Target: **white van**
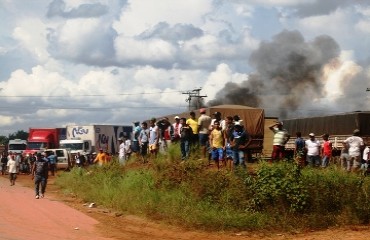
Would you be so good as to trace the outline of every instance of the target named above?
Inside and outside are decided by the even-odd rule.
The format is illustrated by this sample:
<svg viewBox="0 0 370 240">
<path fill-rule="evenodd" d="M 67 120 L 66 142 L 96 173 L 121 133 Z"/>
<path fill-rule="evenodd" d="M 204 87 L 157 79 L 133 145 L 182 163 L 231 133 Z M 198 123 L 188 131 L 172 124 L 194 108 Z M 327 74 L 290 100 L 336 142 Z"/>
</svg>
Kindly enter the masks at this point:
<svg viewBox="0 0 370 240">
<path fill-rule="evenodd" d="M 65 149 L 48 149 L 44 151 L 48 154 L 51 153 L 52 153 L 57 156 L 57 169 L 67 169 L 71 168 L 72 164 L 71 161 L 71 157 L 67 150 Z"/>
</svg>

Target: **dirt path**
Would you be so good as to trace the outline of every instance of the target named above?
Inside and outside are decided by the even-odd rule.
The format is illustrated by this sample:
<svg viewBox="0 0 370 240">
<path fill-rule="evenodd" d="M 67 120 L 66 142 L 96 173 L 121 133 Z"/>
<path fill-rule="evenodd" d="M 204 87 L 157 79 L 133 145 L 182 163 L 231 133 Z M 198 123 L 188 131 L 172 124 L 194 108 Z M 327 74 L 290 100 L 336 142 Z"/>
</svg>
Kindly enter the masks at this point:
<svg viewBox="0 0 370 240">
<path fill-rule="evenodd" d="M 167 239 L 198 240 L 197 239 L 212 240 L 222 239 L 229 240 L 286 239 L 311 240 L 368 240 L 370 235 L 370 226 L 355 226 L 344 228 L 329 229 L 324 231 L 310 232 L 292 234 L 288 233 L 242 232 L 210 233 L 202 231 L 188 230 L 182 228 L 154 222 L 140 217 L 113 212 L 99 207 L 89 209 L 88 204 L 81 202 L 77 199 L 63 195 L 53 183 L 53 177 L 49 182 L 46 197 L 38 200 L 34 199 L 33 184 L 28 175 L 20 175 L 15 186 L 9 186 L 7 178 L 0 178 L 0 211 L 4 214 L 0 214 L 0 239 L 52 239 L 136 239 L 148 239 L 152 240 Z M 76 226 L 80 230 L 75 230 Z"/>
</svg>

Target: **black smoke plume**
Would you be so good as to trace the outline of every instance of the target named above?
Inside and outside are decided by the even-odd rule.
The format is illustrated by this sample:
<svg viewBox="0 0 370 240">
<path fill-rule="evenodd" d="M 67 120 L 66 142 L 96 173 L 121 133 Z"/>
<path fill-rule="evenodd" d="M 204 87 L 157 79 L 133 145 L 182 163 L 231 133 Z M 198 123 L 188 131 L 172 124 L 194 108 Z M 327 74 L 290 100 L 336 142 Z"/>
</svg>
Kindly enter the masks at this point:
<svg viewBox="0 0 370 240">
<path fill-rule="evenodd" d="M 298 110 L 302 106 L 314 98 L 320 98 L 325 97 L 325 92 L 323 89 L 323 82 L 321 78 L 323 67 L 332 60 L 338 58 L 341 50 L 335 40 L 328 36 L 324 35 L 316 37 L 313 41 L 306 41 L 299 31 L 283 31 L 273 37 L 272 42 L 262 42 L 257 50 L 252 53 L 249 60 L 250 64 L 257 71 L 249 75 L 249 79 L 240 84 L 232 83 L 227 83 L 222 90 L 217 93 L 215 99 L 208 102 L 209 106 L 224 104 L 237 104 L 263 108 L 269 113 L 278 117 L 284 118 Z"/>
</svg>

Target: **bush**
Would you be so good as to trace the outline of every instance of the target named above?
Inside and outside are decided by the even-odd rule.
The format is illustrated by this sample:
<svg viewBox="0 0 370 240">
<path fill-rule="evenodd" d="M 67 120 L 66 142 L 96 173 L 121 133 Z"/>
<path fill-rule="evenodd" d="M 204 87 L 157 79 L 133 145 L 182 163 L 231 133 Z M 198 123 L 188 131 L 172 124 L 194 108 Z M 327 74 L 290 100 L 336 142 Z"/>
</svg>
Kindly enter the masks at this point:
<svg viewBox="0 0 370 240">
<path fill-rule="evenodd" d="M 149 167 L 141 168 L 123 168 L 114 163 L 101 167 L 91 167 L 86 170 L 75 168 L 71 172 L 62 174 L 57 180 L 57 184 L 85 201 L 94 202 L 121 211 L 125 211 L 135 214 L 140 214 L 172 223 L 201 228 L 221 230 L 231 229 L 246 230 L 266 229 L 287 230 L 305 228 L 317 229 L 342 224 L 368 223 L 370 214 L 370 179 L 343 172 L 335 168 L 323 169 L 302 169 L 295 164 L 286 162 L 274 164 L 261 163 L 257 165 L 253 175 L 247 175 L 246 171 L 231 172 L 224 170 L 218 171 L 208 168 L 208 162 L 192 159 L 182 162 L 173 157 L 161 155 Z M 173 150 L 173 154 L 178 154 Z"/>
</svg>

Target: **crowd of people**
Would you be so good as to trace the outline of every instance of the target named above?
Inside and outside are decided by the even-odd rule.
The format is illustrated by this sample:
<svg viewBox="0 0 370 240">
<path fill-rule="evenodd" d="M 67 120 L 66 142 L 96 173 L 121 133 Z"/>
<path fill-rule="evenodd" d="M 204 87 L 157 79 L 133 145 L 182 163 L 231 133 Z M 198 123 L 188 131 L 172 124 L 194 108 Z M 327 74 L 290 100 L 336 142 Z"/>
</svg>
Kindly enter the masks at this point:
<svg viewBox="0 0 370 240">
<path fill-rule="evenodd" d="M 134 122 L 134 126 L 132 140 L 127 136 L 119 137 L 118 161 L 121 166 L 125 165 L 133 153 L 144 164 L 156 157 L 159 151 L 167 151 L 171 144 L 179 146 L 181 153 L 181 160 L 186 161 L 193 154 L 209 161 L 214 161 L 218 169 L 223 167 L 231 170 L 237 168 L 246 169 L 246 163 L 247 149 L 252 140 L 250 135 L 244 126 L 243 121 L 238 115 L 227 116 L 222 120 L 220 111 L 213 113 L 213 118 L 206 114 L 206 109 L 202 108 L 198 119 L 193 111 L 189 113 L 189 118 L 181 118 L 175 115 L 173 123 L 166 117 L 157 121 L 154 117 L 148 122 Z M 17 174 L 30 174 L 35 181 L 35 193 L 36 199 L 44 197 L 48 176 L 55 174 L 58 157 L 51 152 L 41 153 L 35 153 L 25 157 L 20 153 L 3 153 L 1 157 L 1 175 L 8 174 L 11 187 L 15 184 Z M 327 133 L 322 135 L 322 141 L 318 140 L 313 132 L 309 134 L 309 139 L 303 139 L 301 133 L 297 131 L 295 141 L 294 158 L 298 165 L 325 168 L 331 165 L 333 148 L 332 144 Z M 349 137 L 342 142 L 343 146 L 340 154 L 341 165 L 347 172 L 358 172 L 362 170 L 370 173 L 370 146 L 365 146 L 363 139 L 359 136 L 360 132 L 356 128 L 353 132 L 353 136 Z M 283 128 L 283 123 L 278 121 L 268 127 L 273 133 L 273 148 L 270 163 L 286 159 L 286 154 L 285 146 L 290 138 L 288 131 Z M 91 164 L 104 165 L 112 160 L 112 155 L 100 148 L 97 154 L 87 156 L 77 153 L 74 157 L 74 166 L 79 167 Z"/>
<path fill-rule="evenodd" d="M 166 151 L 171 144 L 177 144 L 181 152 L 181 160 L 186 161 L 191 155 L 197 151 L 202 158 L 215 161 L 217 168 L 225 167 L 232 168 L 239 167 L 246 168 L 246 156 L 245 151 L 251 141 L 251 137 L 245 128 L 243 122 L 238 115 L 228 116 L 224 119 L 221 118 L 221 113 L 217 112 L 213 113 L 213 117 L 206 115 L 206 108 L 200 109 L 200 115 L 197 119 L 194 112 L 189 112 L 189 118 L 182 118 L 175 116 L 172 124 L 167 117 L 158 120 L 155 118 L 149 119 L 149 124 L 145 121 L 141 123 L 139 122 L 134 122 L 134 127 L 131 151 L 136 154 L 141 161 L 145 163 L 151 159 L 156 157 L 159 151 Z M 120 149 L 126 145 L 125 142 L 120 142 Z"/>
<path fill-rule="evenodd" d="M 306 166 L 327 168 L 333 159 L 333 147 L 332 143 L 329 139 L 329 135 L 327 132 L 321 136 L 322 141 L 317 139 L 314 133 L 310 133 L 308 140 L 303 139 L 301 132 L 297 132 L 296 135 L 294 153 L 294 158 L 299 165 L 303 167 Z M 353 136 L 348 137 L 342 142 L 342 146 L 340 158 L 341 165 L 343 169 L 349 172 L 362 172 L 369 173 L 370 171 L 369 167 L 370 161 L 370 146 L 365 146 L 363 140 L 360 136 L 360 131 L 356 128 L 353 132 Z M 273 150 L 271 158 L 271 161 L 277 161 L 285 158 L 285 144 L 289 141 L 290 136 L 286 129 L 283 128 L 283 122 L 277 122 L 268 127 L 274 132 L 273 145 Z"/>
<path fill-rule="evenodd" d="M 1 171 L 2 175 L 9 174 L 10 186 L 16 185 L 15 184 L 18 174 L 26 174 L 31 175 L 34 181 L 35 185 L 35 199 L 43 198 L 45 193 L 47 182 L 49 175 L 50 170 L 50 175 L 54 176 L 55 174 L 57 160 L 57 156 L 50 152 L 38 153 L 34 153 L 27 157 L 23 156 L 22 152 L 10 152 L 7 154 L 3 151 L 1 158 Z"/>
</svg>

